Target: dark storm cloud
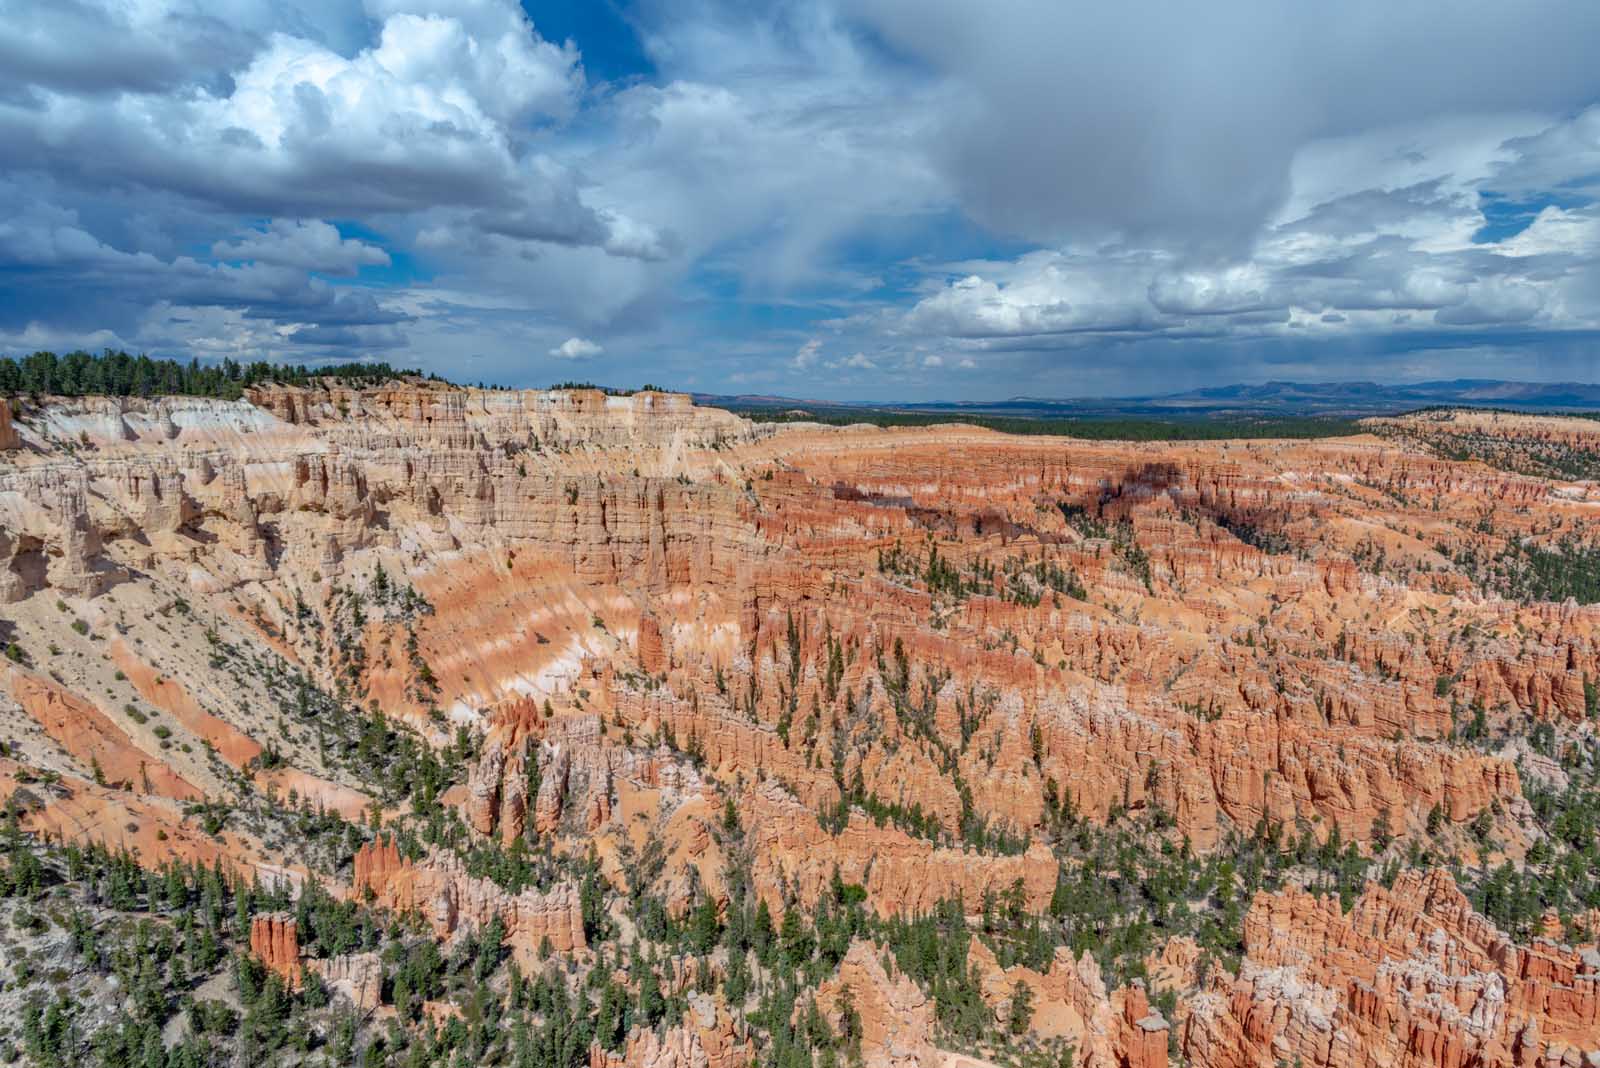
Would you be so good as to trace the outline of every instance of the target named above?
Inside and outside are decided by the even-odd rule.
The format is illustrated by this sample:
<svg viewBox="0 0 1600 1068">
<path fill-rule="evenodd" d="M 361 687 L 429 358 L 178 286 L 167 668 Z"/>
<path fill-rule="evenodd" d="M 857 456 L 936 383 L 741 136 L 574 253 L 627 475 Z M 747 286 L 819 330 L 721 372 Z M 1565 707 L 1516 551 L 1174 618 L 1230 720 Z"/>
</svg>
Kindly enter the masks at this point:
<svg viewBox="0 0 1600 1068">
<path fill-rule="evenodd" d="M 1383 0 L 1358 0 L 1333 6 L 1240 0 L 1212 5 L 1143 0 L 1097 6 L 1026 0 L 1002 8 L 953 0 L 864 0 L 848 6 L 895 47 L 917 57 L 953 85 L 938 149 L 968 208 L 988 222 L 1031 239 L 1073 240 L 1104 232 L 1183 241 L 1187 251 L 1240 250 L 1287 197 L 1292 157 L 1308 141 L 1444 114 L 1526 109 L 1563 110 L 1600 97 L 1600 67 L 1591 60 L 1600 35 L 1600 7 L 1582 0 L 1396 4 Z"/>
<path fill-rule="evenodd" d="M 260 44 L 258 36 L 198 9 L 151 12 L 142 19 L 136 5 L 119 10 L 85 0 L 57 0 L 49 4 L 8 1 L 0 4 L 0 88 L 19 97 L 40 89 L 87 95 L 123 92 L 159 93 L 193 85 L 208 85 L 226 91 L 231 69 L 247 60 Z"/>
</svg>

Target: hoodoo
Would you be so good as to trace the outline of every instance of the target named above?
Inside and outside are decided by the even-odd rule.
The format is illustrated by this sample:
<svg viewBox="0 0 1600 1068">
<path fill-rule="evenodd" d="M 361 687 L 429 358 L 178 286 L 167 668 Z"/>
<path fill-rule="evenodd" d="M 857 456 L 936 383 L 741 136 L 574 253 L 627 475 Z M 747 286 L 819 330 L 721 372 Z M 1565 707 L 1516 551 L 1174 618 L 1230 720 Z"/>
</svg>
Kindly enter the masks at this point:
<svg viewBox="0 0 1600 1068">
<path fill-rule="evenodd" d="M 119 1001 L 189 1005 L 194 1035 L 258 1036 L 268 1014 L 318 1049 L 434 1050 L 501 1019 L 512 1052 L 541 1035 L 592 1066 L 756 1065 L 781 1048 L 872 1066 L 1079 1063 L 1092 1068 L 1580 1065 L 1599 1042 L 1592 802 L 1600 610 L 1588 603 L 1596 488 L 1503 459 L 1600 448 L 1594 425 L 1501 415 L 1494 423 L 1378 420 L 1353 437 L 1238 442 L 1090 442 L 948 425 L 902 429 L 759 423 L 670 394 L 477 390 L 400 377 L 377 384 L 253 384 L 242 397 L 40 398 L 0 411 L 1 791 L 14 817 L 0 876 L 17 961 L 62 959 L 64 1007 L 28 973 L 0 1004 L 0 1027 L 23 1035 L 34 1010 L 59 1012 L 95 1048 L 118 1040 Z"/>
</svg>

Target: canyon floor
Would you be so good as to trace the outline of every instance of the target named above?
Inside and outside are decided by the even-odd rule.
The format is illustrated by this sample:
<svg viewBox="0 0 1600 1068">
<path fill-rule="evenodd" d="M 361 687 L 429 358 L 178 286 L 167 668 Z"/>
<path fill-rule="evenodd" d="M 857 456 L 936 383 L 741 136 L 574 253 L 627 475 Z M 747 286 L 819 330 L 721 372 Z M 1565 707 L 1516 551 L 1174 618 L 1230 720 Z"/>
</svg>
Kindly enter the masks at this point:
<svg viewBox="0 0 1600 1068">
<path fill-rule="evenodd" d="M 1002 434 L 959 425 L 897 429 L 754 423 L 674 394 L 477 390 L 399 379 L 381 387 L 250 387 L 242 399 L 16 397 L 0 409 L 0 1063 L 198 1068 L 205 1065 L 868 1066 L 1095 1068 L 1595 1068 L 1600 1065 L 1600 482 L 1600 421 L 1450 410 L 1370 420 L 1356 437 L 1130 444 Z"/>
</svg>

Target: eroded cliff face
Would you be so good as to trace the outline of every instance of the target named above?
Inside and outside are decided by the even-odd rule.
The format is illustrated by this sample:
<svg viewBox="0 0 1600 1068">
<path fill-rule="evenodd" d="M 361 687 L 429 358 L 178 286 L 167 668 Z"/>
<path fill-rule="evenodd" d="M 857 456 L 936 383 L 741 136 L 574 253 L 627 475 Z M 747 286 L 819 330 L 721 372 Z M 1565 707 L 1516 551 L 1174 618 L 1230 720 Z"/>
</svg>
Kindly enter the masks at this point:
<svg viewBox="0 0 1600 1068">
<path fill-rule="evenodd" d="M 523 967 L 531 967 L 550 951 L 569 953 L 587 946 L 576 888 L 565 884 L 545 893 L 529 890 L 511 896 L 490 880 L 471 876 L 454 857 L 436 857 L 419 864 L 403 859 L 393 841 L 375 840 L 362 847 L 354 856 L 354 888 L 357 894 L 383 908 L 424 918 L 439 939 L 447 940 L 460 929 L 481 930 L 497 917 L 505 929 L 505 942 Z"/>
<path fill-rule="evenodd" d="M 1245 924 L 1245 961 L 1237 979 L 1218 975 L 1204 994 L 1190 1001 L 1181 1045 L 1193 1062 L 1220 1066 L 1273 1065 L 1288 1059 L 1308 1065 L 1383 1064 L 1438 1068 L 1466 1065 L 1575 1065 L 1600 1044 L 1596 983 L 1600 983 L 1600 955 L 1592 944 L 1578 948 L 1543 939 L 1519 946 L 1472 909 L 1447 872 L 1401 873 L 1391 889 L 1372 882 L 1347 915 L 1333 898 L 1318 898 L 1300 889 L 1256 898 Z"/>
<path fill-rule="evenodd" d="M 292 917 L 281 913 L 252 916 L 250 930 L 250 950 L 266 967 L 286 981 L 291 988 L 299 986 L 304 973 L 296 922 Z"/>
<path fill-rule="evenodd" d="M 774 917 L 819 907 L 847 883 L 880 918 L 1011 896 L 1026 914 L 1044 914 L 1057 887 L 1063 826 L 1140 826 L 1200 855 L 1267 829 L 1372 852 L 1394 838 L 1425 838 L 1474 861 L 1516 863 L 1543 837 L 1523 792 L 1525 774 L 1556 782 L 1561 770 L 1509 735 L 1503 747 L 1468 743 L 1468 721 L 1581 729 L 1600 673 L 1600 608 L 1503 599 L 1473 562 L 1580 528 L 1600 493 L 1363 438 L 1310 442 L 1141 444 L 1019 439 L 959 426 L 904 430 L 760 426 L 673 395 L 482 391 L 406 382 L 375 390 L 258 388 L 242 401 L 81 399 L 0 413 L 0 598 L 18 656 L 5 670 L 6 775 L 50 771 L 61 787 L 24 814 L 30 828 L 137 850 L 140 862 L 222 858 L 264 878 L 299 883 L 314 872 L 338 892 L 418 919 L 448 944 L 500 923 L 516 961 L 532 970 L 547 950 L 592 960 L 579 884 L 567 869 L 512 891 L 475 849 L 586 859 L 608 893 L 658 893 L 676 922 L 707 901 L 725 910 L 735 870 Z M 1407 875 L 1342 918 L 1302 895 L 1256 901 L 1239 980 L 1213 975 L 1180 1030 L 1186 1058 L 1219 1067 L 1291 1060 L 1454 1064 L 1590 1040 L 1583 957 L 1550 947 L 1508 948 L 1477 929 L 1439 927 L 1467 950 L 1393 944 L 1372 923 L 1435 923 L 1448 895 Z M 1046 969 L 1004 968 L 975 948 L 987 1004 L 999 1022 L 1018 982 L 1036 992 L 1038 1036 L 1073 1040 L 1089 1065 L 1163 1068 L 1170 1027 L 1136 987 L 1107 992 L 1092 959 L 1060 951 Z M 921 1023 L 917 984 L 879 974 L 878 952 L 855 943 L 840 981 L 881 991 L 884 1019 L 868 1028 L 886 1063 L 929 1063 L 939 1032 Z M 352 854 L 310 857 L 270 818 L 200 833 L 200 803 L 246 797 L 266 808 L 327 811 L 370 828 Z M 727 1006 L 712 1003 L 674 1031 L 629 1038 L 625 1063 L 746 1064 Z M 458 776 L 423 797 L 384 779 L 388 724 L 404 724 Z M 372 1000 L 368 965 L 300 960 L 279 929 L 263 927 L 258 954 L 286 977 L 310 966 Z M 431 820 L 435 841 L 402 854 L 397 840 Z M 1294 961 L 1270 956 L 1271 931 L 1304 944 Z M 1476 1006 L 1501 988 L 1501 1016 Z"/>
</svg>

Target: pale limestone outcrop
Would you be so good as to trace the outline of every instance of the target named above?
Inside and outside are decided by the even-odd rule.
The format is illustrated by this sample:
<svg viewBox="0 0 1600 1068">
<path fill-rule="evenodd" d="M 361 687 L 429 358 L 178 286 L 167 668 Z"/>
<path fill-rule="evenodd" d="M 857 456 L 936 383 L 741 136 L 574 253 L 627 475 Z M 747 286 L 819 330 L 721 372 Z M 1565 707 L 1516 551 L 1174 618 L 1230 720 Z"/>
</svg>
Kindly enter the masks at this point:
<svg viewBox="0 0 1600 1068">
<path fill-rule="evenodd" d="M 376 840 L 359 849 L 354 860 L 354 889 L 381 907 L 421 916 L 442 939 L 464 927 L 477 931 L 497 915 L 505 925 L 506 943 L 525 968 L 536 963 L 541 945 L 548 939 L 550 947 L 562 953 L 587 947 L 577 889 L 565 883 L 544 894 L 530 889 L 513 896 L 489 880 L 468 875 L 460 861 L 450 854 L 436 854 L 416 863 L 402 858 L 395 843 Z"/>
<path fill-rule="evenodd" d="M 347 999 L 359 1012 L 371 1011 L 381 1003 L 383 967 L 379 954 L 375 952 L 361 952 L 305 961 L 306 968 L 319 974 L 333 995 Z"/>
<path fill-rule="evenodd" d="M 860 1018 L 862 1059 L 865 1068 L 919 1068 L 940 1063 L 941 1057 L 933 1043 L 934 1005 L 916 983 L 902 973 L 890 975 L 882 961 L 887 952 L 867 941 L 856 940 L 841 962 L 836 976 L 819 986 L 815 1003 L 838 1035 L 843 1017 L 841 1002 L 846 996 Z"/>
<path fill-rule="evenodd" d="M 590 1050 L 590 1068 L 744 1068 L 755 1063 L 756 1051 L 746 1039 L 744 1029 L 738 1025 L 721 1002 L 705 994 L 689 994 L 689 1010 L 683 1022 L 662 1032 L 645 1029 L 633 1031 L 622 1051 L 611 1054 L 597 1046 Z"/>
</svg>

